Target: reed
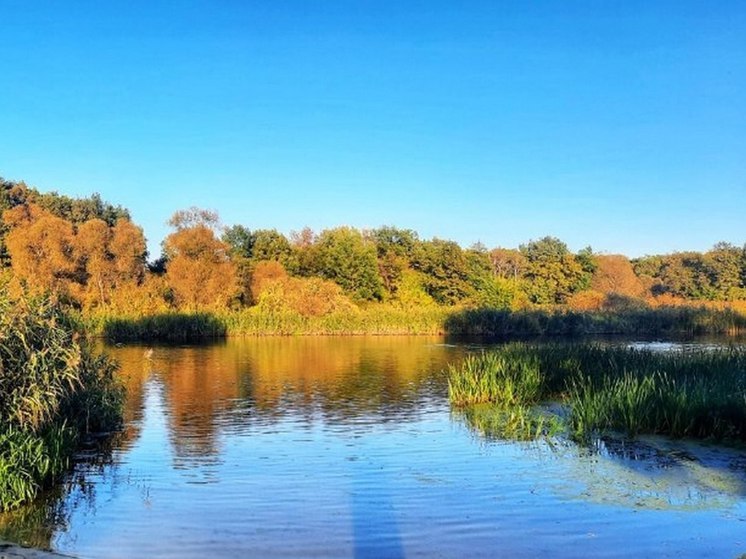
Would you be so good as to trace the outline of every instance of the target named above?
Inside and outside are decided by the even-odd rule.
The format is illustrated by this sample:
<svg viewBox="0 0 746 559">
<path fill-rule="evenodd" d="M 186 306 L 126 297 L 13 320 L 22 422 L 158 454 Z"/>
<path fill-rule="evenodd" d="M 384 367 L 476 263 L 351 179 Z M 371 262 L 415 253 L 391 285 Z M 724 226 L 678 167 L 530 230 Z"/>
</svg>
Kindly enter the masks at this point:
<svg viewBox="0 0 746 559">
<path fill-rule="evenodd" d="M 529 356 L 520 360 L 515 360 L 495 352 L 484 352 L 477 355 L 469 355 L 457 366 L 449 366 L 448 388 L 450 401 L 455 405 L 461 407 L 475 404 L 492 403 L 504 407 L 534 403 L 542 390 L 542 377 L 539 370 L 539 361 Z"/>
<path fill-rule="evenodd" d="M 731 309 L 720 309 L 703 306 L 677 306 L 670 307 L 621 309 L 613 311 L 576 311 L 560 308 L 517 311 L 490 309 L 467 309 L 451 313 L 444 324 L 447 333 L 459 336 L 477 336 L 504 339 L 526 338 L 541 336 L 623 335 L 668 336 L 689 336 L 710 334 L 727 335 L 746 335 L 746 315 Z"/>
<path fill-rule="evenodd" d="M 121 418 L 124 391 L 115 379 L 115 364 L 106 358 L 94 355 L 79 338 L 69 318 L 54 305 L 44 300 L 12 300 L 0 293 L 0 510 L 7 510 L 33 498 L 41 488 L 65 471 L 78 442 L 90 433 L 107 431 L 117 426 Z"/>
</svg>

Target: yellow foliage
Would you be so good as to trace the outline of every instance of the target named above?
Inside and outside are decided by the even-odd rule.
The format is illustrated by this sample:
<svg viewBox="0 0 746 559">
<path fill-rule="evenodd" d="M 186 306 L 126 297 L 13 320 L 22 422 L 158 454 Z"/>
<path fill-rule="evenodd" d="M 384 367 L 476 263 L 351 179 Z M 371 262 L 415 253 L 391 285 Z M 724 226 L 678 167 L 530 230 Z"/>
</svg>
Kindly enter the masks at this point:
<svg viewBox="0 0 746 559">
<path fill-rule="evenodd" d="M 277 313 L 285 311 L 292 311 L 306 317 L 321 316 L 337 312 L 357 312 L 357 307 L 344 295 L 340 286 L 333 282 L 319 278 L 304 278 L 282 277 L 280 278 L 266 281 L 258 298 L 258 306 L 262 311 L 270 313 Z"/>
</svg>

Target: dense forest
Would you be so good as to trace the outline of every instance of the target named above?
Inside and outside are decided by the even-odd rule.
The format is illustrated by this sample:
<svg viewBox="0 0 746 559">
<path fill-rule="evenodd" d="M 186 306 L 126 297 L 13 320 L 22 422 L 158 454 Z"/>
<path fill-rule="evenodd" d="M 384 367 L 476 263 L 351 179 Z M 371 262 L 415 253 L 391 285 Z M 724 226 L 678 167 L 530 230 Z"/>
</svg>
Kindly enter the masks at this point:
<svg viewBox="0 0 746 559">
<path fill-rule="evenodd" d="M 176 212 L 169 221 L 172 231 L 163 242 L 161 257 L 149 261 L 143 230 L 132 221 L 128 210 L 103 201 L 98 195 L 77 199 L 55 193 L 42 193 L 22 183 L 0 180 L 0 257 L 4 286 L 11 293 L 50 293 L 60 302 L 83 313 L 140 316 L 172 311 L 223 311 L 255 307 L 264 313 L 289 312 L 304 316 L 319 316 L 383 303 L 403 309 L 450 307 L 503 309 L 564 308 L 579 310 L 608 310 L 678 305 L 693 302 L 728 302 L 739 307 L 746 298 L 746 248 L 722 242 L 706 252 L 685 252 L 630 259 L 622 255 L 597 254 L 589 247 L 574 253 L 558 238 L 545 237 L 514 248 L 490 248 L 477 244 L 465 249 L 455 242 L 439 239 L 422 240 L 415 231 L 389 226 L 369 230 L 341 227 L 315 232 L 306 228 L 287 237 L 276 230 L 256 229 L 241 224 L 224 227 L 214 212 L 193 208 Z"/>
</svg>

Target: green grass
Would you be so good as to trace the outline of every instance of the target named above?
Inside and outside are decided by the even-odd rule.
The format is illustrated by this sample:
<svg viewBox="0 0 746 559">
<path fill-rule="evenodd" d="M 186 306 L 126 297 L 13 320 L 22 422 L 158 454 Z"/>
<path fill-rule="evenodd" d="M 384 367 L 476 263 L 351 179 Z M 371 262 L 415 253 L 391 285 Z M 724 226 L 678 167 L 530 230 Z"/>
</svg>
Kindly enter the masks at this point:
<svg viewBox="0 0 746 559">
<path fill-rule="evenodd" d="M 79 443 L 87 434 L 111 430 L 120 423 L 123 400 L 123 389 L 115 379 L 115 364 L 106 358 L 94 355 L 80 339 L 68 317 L 52 304 L 45 300 L 12 301 L 0 293 L 0 510 L 7 510 L 29 500 L 68 468 L 70 457 Z"/>
<path fill-rule="evenodd" d="M 495 352 L 467 356 L 458 366 L 449 366 L 449 399 L 455 405 L 461 407 L 474 404 L 493 403 L 503 407 L 534 403 L 541 391 L 542 378 L 539 371 L 538 359 L 533 359 L 527 355 L 525 359 L 517 360 Z"/>
<path fill-rule="evenodd" d="M 611 347 L 594 344 L 508 344 L 493 351 L 467 357 L 460 365 L 451 367 L 449 373 L 449 393 L 452 404 L 458 408 L 490 401 L 503 416 L 505 411 L 537 402 L 560 402 L 568 407 L 567 429 L 575 439 L 582 440 L 611 430 L 633 436 L 644 433 L 725 441 L 746 441 L 746 351 L 742 349 L 654 352 L 622 347 Z"/>
</svg>

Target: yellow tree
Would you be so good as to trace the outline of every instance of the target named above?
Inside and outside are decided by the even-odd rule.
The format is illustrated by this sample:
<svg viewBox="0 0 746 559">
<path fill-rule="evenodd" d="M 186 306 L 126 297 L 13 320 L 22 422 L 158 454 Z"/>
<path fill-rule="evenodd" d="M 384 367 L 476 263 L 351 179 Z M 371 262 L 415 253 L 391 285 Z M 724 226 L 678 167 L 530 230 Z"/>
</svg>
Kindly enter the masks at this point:
<svg viewBox="0 0 746 559">
<path fill-rule="evenodd" d="M 597 268 L 594 273 L 591 280 L 591 288 L 594 290 L 604 294 L 614 293 L 620 295 L 631 297 L 641 297 L 645 290 L 644 286 L 640 278 L 636 275 L 633 267 L 629 260 L 623 255 L 596 255 Z"/>
<path fill-rule="evenodd" d="M 235 265 L 229 260 L 229 247 L 217 238 L 215 230 L 218 226 L 217 214 L 195 208 L 175 213 L 169 223 L 177 230 L 164 240 L 164 252 L 167 259 L 166 272 L 167 282 L 172 291 L 176 305 L 189 310 L 225 307 L 236 293 L 237 286 Z"/>
<path fill-rule="evenodd" d="M 74 290 L 74 282 L 77 270 L 74 246 L 74 229 L 71 223 L 61 218 L 57 217 L 33 204 L 18 206 L 3 213 L 3 220 L 11 228 L 6 237 L 6 244 L 14 276 L 32 292 L 42 292 L 47 291 L 63 297 L 70 296 Z"/>
</svg>

